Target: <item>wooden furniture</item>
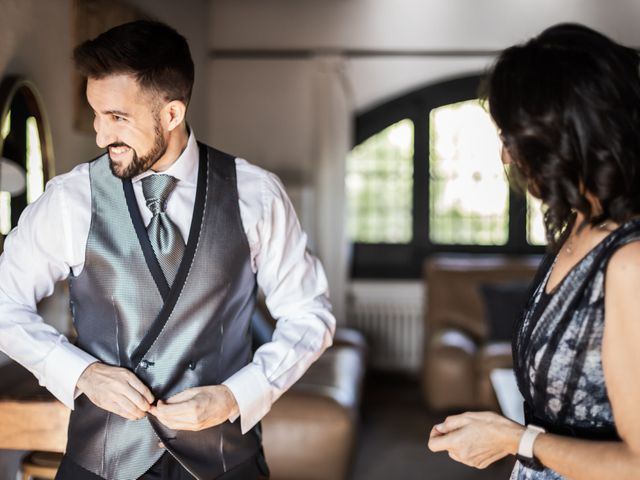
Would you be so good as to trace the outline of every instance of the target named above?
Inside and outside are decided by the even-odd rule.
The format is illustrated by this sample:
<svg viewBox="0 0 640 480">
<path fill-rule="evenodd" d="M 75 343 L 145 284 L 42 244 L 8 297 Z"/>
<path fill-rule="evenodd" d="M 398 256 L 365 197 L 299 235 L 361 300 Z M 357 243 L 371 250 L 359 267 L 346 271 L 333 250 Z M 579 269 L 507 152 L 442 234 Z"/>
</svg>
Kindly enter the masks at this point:
<svg viewBox="0 0 640 480">
<path fill-rule="evenodd" d="M 0 449 L 31 450 L 54 452 L 63 452 L 66 445 L 67 426 L 70 412 L 63 404 L 58 401 L 45 389 L 37 384 L 36 379 L 23 368 L 14 363 L 0 368 L 0 377 L 1 381 L 0 390 Z"/>
<path fill-rule="evenodd" d="M 54 480 L 62 458 L 62 453 L 42 452 L 33 452 L 29 454 L 22 460 L 20 470 L 22 480 Z"/>
</svg>

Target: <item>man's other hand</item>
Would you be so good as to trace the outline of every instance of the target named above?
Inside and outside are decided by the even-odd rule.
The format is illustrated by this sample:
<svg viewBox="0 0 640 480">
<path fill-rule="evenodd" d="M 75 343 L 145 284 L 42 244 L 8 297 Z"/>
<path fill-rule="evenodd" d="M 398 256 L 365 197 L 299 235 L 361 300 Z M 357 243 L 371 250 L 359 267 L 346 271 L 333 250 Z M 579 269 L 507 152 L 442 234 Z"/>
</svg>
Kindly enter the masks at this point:
<svg viewBox="0 0 640 480">
<path fill-rule="evenodd" d="M 182 430 L 197 431 L 218 425 L 237 415 L 239 410 L 238 405 L 230 389 L 223 385 L 190 388 L 164 401 L 159 400 L 156 406 L 152 406 L 150 412 L 163 424 L 173 430 Z"/>
<path fill-rule="evenodd" d="M 130 420 L 138 420 L 144 418 L 149 411 L 154 400 L 153 395 L 146 385 L 139 380 L 132 372 L 123 368 L 111 366 L 101 363 L 93 363 L 83 372 L 77 383 L 78 390 L 86 395 L 96 406 Z"/>
</svg>

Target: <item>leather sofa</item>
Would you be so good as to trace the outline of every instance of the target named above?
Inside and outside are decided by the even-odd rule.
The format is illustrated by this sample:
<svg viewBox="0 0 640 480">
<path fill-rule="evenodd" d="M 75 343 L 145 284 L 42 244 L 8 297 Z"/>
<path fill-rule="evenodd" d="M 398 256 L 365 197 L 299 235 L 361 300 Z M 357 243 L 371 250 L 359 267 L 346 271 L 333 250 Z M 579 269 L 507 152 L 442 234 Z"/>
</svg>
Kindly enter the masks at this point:
<svg viewBox="0 0 640 480">
<path fill-rule="evenodd" d="M 271 472 L 271 480 L 345 480 L 349 477 L 356 444 L 359 413 L 365 369 L 366 346 L 363 335 L 353 329 L 337 328 L 333 344 L 310 368 L 295 385 L 278 400 L 262 421 L 263 441 L 265 456 Z M 272 319 L 263 320 L 258 310 L 253 322 L 254 332 L 270 334 Z M 258 344 L 265 340 L 257 340 Z"/>
<path fill-rule="evenodd" d="M 422 379 L 423 398 L 431 410 L 445 411 L 489 409 L 498 411 L 498 404 L 490 379 L 490 372 L 495 368 L 512 368 L 511 341 L 491 341 L 485 303 L 481 291 L 484 285 L 497 285 L 520 281 L 526 288 L 536 272 L 541 256 L 510 257 L 486 255 L 464 256 L 435 256 L 425 261 L 423 272 L 426 294 L 424 356 Z"/>
</svg>

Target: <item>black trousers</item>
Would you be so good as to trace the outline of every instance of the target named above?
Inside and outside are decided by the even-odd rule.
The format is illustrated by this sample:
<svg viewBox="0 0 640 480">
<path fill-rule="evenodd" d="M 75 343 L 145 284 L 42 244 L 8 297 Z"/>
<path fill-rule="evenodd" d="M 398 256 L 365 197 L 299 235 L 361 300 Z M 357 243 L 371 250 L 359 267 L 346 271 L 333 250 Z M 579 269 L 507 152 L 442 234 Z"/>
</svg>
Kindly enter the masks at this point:
<svg viewBox="0 0 640 480">
<path fill-rule="evenodd" d="M 195 478 L 179 464 L 172 455 L 166 453 L 145 473 L 137 480 L 192 480 Z M 267 479 L 269 476 L 269 471 L 265 461 L 261 450 L 259 453 L 221 476 L 216 480 L 250 480 Z M 103 480 L 102 478 L 86 470 L 75 463 L 65 455 L 63 458 L 55 479 L 58 480 Z"/>
</svg>

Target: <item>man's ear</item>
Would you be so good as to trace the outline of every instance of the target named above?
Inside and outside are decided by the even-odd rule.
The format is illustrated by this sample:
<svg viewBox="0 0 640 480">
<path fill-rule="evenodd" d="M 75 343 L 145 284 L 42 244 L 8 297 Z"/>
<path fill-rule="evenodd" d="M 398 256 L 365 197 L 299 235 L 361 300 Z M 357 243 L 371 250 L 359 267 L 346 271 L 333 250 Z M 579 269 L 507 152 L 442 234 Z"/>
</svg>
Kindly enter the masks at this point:
<svg viewBox="0 0 640 480">
<path fill-rule="evenodd" d="M 173 100 L 165 105 L 162 110 L 161 116 L 162 122 L 167 130 L 172 131 L 184 122 L 186 113 L 186 106 L 181 100 Z"/>
</svg>

